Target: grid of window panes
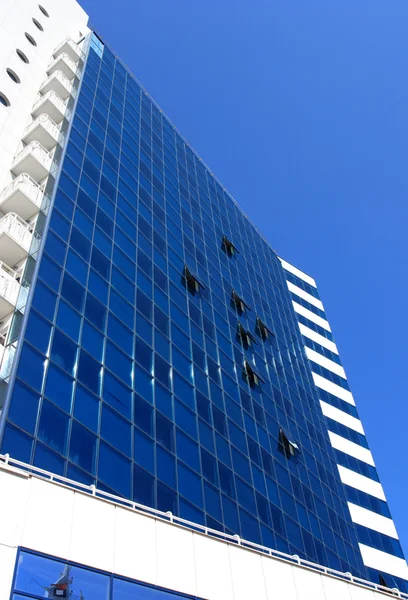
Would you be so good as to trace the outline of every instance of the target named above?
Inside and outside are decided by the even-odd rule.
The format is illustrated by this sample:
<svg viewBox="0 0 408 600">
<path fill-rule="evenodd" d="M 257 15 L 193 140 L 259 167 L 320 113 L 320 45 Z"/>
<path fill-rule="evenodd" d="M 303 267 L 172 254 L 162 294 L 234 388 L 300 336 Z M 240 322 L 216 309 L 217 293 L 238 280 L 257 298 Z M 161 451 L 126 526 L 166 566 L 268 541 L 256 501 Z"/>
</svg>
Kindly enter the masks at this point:
<svg viewBox="0 0 408 600">
<path fill-rule="evenodd" d="M 36 282 L 1 447 L 16 458 L 183 517 L 343 571 L 366 575 L 308 366 L 282 269 L 276 255 L 129 73 L 106 47 L 102 53 L 91 46 Z"/>
<path fill-rule="evenodd" d="M 180 600 L 185 599 L 198 600 L 195 596 L 187 595 L 130 580 L 101 571 L 52 557 L 24 550 L 18 552 L 12 600 L 51 598 L 67 598 L 82 600 L 131 600 L 136 598 L 140 600 Z"/>
</svg>

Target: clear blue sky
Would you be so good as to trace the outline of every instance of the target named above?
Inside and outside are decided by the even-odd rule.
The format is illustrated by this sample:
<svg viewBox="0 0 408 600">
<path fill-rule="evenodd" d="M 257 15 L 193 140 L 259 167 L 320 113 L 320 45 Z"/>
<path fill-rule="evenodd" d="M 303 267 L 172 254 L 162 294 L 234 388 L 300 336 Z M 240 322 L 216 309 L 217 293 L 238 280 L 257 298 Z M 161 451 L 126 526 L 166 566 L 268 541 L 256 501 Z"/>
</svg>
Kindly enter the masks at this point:
<svg viewBox="0 0 408 600">
<path fill-rule="evenodd" d="M 407 164 L 408 115 L 408 5 L 406 0 L 205 0 L 81 0 L 93 23 L 282 256 L 316 278 L 404 549 L 408 556 L 407 470 L 406 428 L 408 415 L 407 322 L 408 195 Z"/>
</svg>

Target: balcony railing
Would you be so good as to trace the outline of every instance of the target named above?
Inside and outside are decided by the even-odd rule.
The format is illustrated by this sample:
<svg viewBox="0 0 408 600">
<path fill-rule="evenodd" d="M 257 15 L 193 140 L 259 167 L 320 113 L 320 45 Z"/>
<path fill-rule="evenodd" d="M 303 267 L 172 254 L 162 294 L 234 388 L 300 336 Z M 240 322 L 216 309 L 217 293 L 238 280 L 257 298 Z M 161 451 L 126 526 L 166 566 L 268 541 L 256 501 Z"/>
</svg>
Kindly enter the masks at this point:
<svg viewBox="0 0 408 600">
<path fill-rule="evenodd" d="M 30 220 L 49 199 L 47 195 L 44 194 L 43 187 L 38 184 L 31 176 L 26 173 L 22 173 L 11 182 L 3 191 L 0 195 L 0 210 L 6 213 L 12 212 L 16 213 L 25 220 Z"/>
<path fill-rule="evenodd" d="M 65 137 L 60 130 L 60 129 L 47 113 L 43 113 L 27 126 L 23 134 L 22 139 L 27 144 L 33 141 L 38 141 L 45 149 L 50 150 L 54 148 L 57 143 L 63 144 Z"/>
<path fill-rule="evenodd" d="M 69 118 L 70 112 L 65 101 L 63 101 L 59 95 L 52 90 L 51 90 L 39 98 L 34 105 L 31 112 L 32 116 L 35 118 L 44 113 L 49 115 L 49 116 L 55 123 L 59 123 L 64 117 Z"/>
<path fill-rule="evenodd" d="M 76 62 L 80 59 L 84 60 L 84 54 L 75 42 L 69 37 L 68 37 L 56 47 L 53 53 L 54 58 L 57 58 L 60 54 L 65 53 L 74 61 Z"/>
<path fill-rule="evenodd" d="M 7 234 L 11 237 L 28 253 L 31 244 L 33 232 L 33 226 L 25 221 L 15 213 L 9 213 L 0 219 L 0 236 L 3 234 Z M 9 264 L 15 264 L 19 261 L 6 261 Z"/>
<path fill-rule="evenodd" d="M 20 290 L 20 275 L 3 262 L 0 260 L 0 320 L 4 319 L 5 316 L 11 313 L 14 307 L 16 306 Z"/>
<path fill-rule="evenodd" d="M 74 90 L 72 82 L 67 78 L 61 70 L 56 70 L 41 84 L 40 89 L 41 94 L 45 94 L 50 91 L 53 91 L 59 95 L 62 100 L 67 100 L 70 95 L 74 95 Z"/>
<path fill-rule="evenodd" d="M 49 174 L 53 161 L 52 154 L 45 149 L 38 141 L 33 141 L 28 144 L 15 158 L 11 167 L 11 171 L 17 176 L 23 173 L 28 173 L 35 181 L 40 182 Z"/>
<path fill-rule="evenodd" d="M 61 70 L 68 79 L 71 80 L 80 72 L 76 64 L 65 51 L 57 56 L 49 65 L 47 69 L 47 74 L 49 75 L 57 70 Z"/>
</svg>

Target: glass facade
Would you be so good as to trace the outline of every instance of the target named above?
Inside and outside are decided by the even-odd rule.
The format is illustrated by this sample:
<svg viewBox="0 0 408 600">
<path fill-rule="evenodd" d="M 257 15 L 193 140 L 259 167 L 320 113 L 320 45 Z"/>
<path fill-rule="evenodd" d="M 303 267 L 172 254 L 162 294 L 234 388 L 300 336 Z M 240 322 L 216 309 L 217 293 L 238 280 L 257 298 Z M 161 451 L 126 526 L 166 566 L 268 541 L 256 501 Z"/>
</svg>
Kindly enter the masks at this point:
<svg viewBox="0 0 408 600">
<path fill-rule="evenodd" d="M 362 577 L 367 577 L 332 450 L 280 261 L 245 215 L 114 54 L 93 35 L 79 93 L 33 289 L 3 419 L 1 452 L 48 470 L 197 522 Z"/>
<path fill-rule="evenodd" d="M 140 600 L 173 600 L 181 599 L 200 600 L 194 596 L 186 595 L 137 582 L 100 571 L 51 557 L 24 550 L 19 550 L 16 566 L 13 589 L 11 600 L 16 600 L 46 598 L 70 598 L 80 600 L 132 600 L 136 598 Z"/>
</svg>

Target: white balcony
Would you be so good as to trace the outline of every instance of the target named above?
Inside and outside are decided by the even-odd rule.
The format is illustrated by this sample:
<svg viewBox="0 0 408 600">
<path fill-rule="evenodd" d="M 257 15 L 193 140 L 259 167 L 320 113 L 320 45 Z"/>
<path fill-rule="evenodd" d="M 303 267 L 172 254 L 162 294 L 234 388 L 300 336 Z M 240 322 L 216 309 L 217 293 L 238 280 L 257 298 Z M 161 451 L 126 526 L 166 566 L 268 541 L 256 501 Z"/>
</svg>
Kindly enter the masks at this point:
<svg viewBox="0 0 408 600">
<path fill-rule="evenodd" d="M 48 91 L 45 95 L 41 96 L 34 105 L 31 113 L 34 118 L 46 113 L 55 123 L 59 123 L 64 117 L 69 117 L 70 113 L 65 102 L 53 91 Z"/>
<path fill-rule="evenodd" d="M 4 263 L 0 261 L 0 320 L 3 320 L 6 316 L 12 312 L 17 303 L 20 287 L 20 275 Z"/>
<path fill-rule="evenodd" d="M 16 265 L 26 257 L 29 252 L 33 236 L 32 231 L 32 227 L 22 219 L 16 213 L 9 213 L 0 220 L 0 260 L 9 265 Z"/>
<path fill-rule="evenodd" d="M 61 132 L 59 128 L 53 120 L 45 113 L 43 113 L 27 126 L 22 137 L 22 141 L 27 144 L 33 141 L 38 141 L 47 151 L 52 150 L 59 142 L 62 146 L 65 136 Z"/>
<path fill-rule="evenodd" d="M 39 142 L 33 141 L 24 148 L 14 159 L 11 169 L 12 173 L 17 176 L 26 173 L 32 177 L 35 181 L 40 182 L 49 174 L 52 164 L 52 156 Z"/>
<path fill-rule="evenodd" d="M 57 46 L 53 53 L 53 57 L 56 58 L 63 53 L 67 54 L 75 63 L 80 59 L 84 59 L 84 55 L 82 51 L 74 41 L 68 36 L 64 41 Z"/>
<path fill-rule="evenodd" d="M 62 53 L 50 63 L 47 69 L 47 74 L 50 75 L 54 72 L 58 70 L 62 71 L 65 76 L 71 81 L 78 72 L 78 68 L 75 62 L 71 59 L 67 53 Z"/>
<path fill-rule="evenodd" d="M 64 101 L 68 99 L 70 95 L 73 95 L 73 85 L 71 81 L 64 75 L 62 71 L 56 70 L 41 84 L 40 89 L 40 93 L 44 95 L 48 92 L 53 91 Z"/>
<path fill-rule="evenodd" d="M 0 196 L 0 209 L 3 213 L 7 213 L 11 212 L 16 213 L 23 219 L 27 221 L 31 219 L 39 210 L 47 197 L 44 193 L 40 185 L 25 172 L 14 179 L 3 191 Z"/>
</svg>

